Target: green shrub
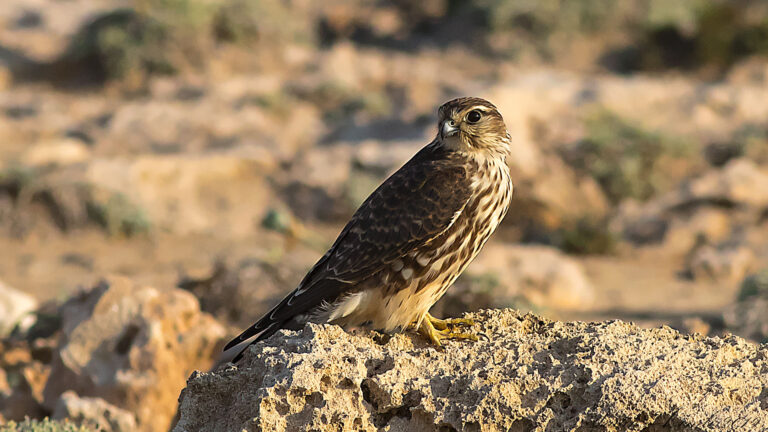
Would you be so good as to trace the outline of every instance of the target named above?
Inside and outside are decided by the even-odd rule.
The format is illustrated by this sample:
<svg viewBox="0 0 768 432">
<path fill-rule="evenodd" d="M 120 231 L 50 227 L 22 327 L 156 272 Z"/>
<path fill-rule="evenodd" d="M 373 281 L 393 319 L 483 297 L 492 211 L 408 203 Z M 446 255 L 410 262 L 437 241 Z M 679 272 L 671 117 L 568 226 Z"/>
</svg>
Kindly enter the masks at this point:
<svg viewBox="0 0 768 432">
<path fill-rule="evenodd" d="M 600 0 L 522 0 L 518 1 L 496 0 L 471 0 L 467 2 L 450 2 L 450 11 L 455 15 L 463 15 L 463 22 L 472 22 L 469 17 L 480 17 L 472 30 L 497 53 L 511 55 L 533 51 L 543 59 L 555 61 L 578 41 L 589 41 L 591 46 L 605 49 L 604 65 L 624 71 L 643 70 L 664 70 L 672 68 L 694 69 L 706 72 L 721 73 L 741 58 L 752 55 L 768 55 L 768 7 L 760 0 L 693 0 L 679 1 L 657 0 L 622 1 Z"/>
<path fill-rule="evenodd" d="M 626 68 L 630 70 L 663 70 L 673 68 L 701 70 L 711 75 L 721 74 L 740 59 L 754 55 L 768 55 L 768 8 L 755 1 L 730 2 L 726 1 L 697 1 L 693 2 L 666 2 L 671 4 L 682 3 L 687 4 L 685 18 L 647 20 L 635 33 L 633 47 L 629 49 Z"/>
<path fill-rule="evenodd" d="M 603 220 L 582 219 L 578 221 L 568 224 L 562 228 L 555 234 L 559 248 L 567 253 L 580 254 L 611 254 L 615 249 L 617 241 L 617 236 L 608 229 L 607 222 Z"/>
<path fill-rule="evenodd" d="M 586 136 L 574 146 L 563 152 L 564 159 L 578 171 L 594 178 L 612 202 L 617 203 L 626 198 L 647 200 L 659 192 L 672 186 L 682 174 L 679 169 L 667 169 L 677 162 L 688 164 L 687 158 L 690 154 L 691 146 L 688 142 L 638 127 L 610 112 L 600 111 L 586 119 Z"/>
<path fill-rule="evenodd" d="M 583 0 L 579 1 L 557 0 L 530 0 L 516 1 L 494 0 L 482 0 L 474 2 L 486 11 L 488 24 L 495 31 L 501 31 L 519 28 L 533 35 L 546 36 L 556 32 L 566 32 L 570 33 L 585 32 L 593 32 L 603 29 L 611 22 L 610 18 L 621 8 L 620 2 L 609 0 Z"/>
<path fill-rule="evenodd" d="M 109 11 L 89 22 L 77 33 L 59 63 L 88 72 L 91 78 L 103 81 L 133 81 L 140 84 L 152 75 L 176 73 L 191 68 L 200 68 L 218 44 L 247 44 L 250 49 L 254 43 L 313 41 L 312 27 L 302 14 L 292 15 L 290 7 L 281 0 L 225 0 L 219 1 L 197 0 L 133 0 L 129 7 Z"/>
<path fill-rule="evenodd" d="M 0 432 L 96 432 L 98 429 L 85 426 L 86 425 L 77 425 L 66 420 L 61 421 L 57 420 L 56 421 L 46 418 L 42 420 L 36 420 L 26 419 L 19 423 L 11 421 L 4 425 L 0 425 Z"/>
<path fill-rule="evenodd" d="M 93 196 L 86 204 L 89 217 L 95 222 L 103 228 L 111 235 L 124 235 L 129 237 L 133 235 L 150 232 L 151 224 L 143 208 L 136 205 L 127 197 L 121 193 L 111 193 L 103 200 Z"/>
<path fill-rule="evenodd" d="M 4 192 L 10 194 L 13 198 L 17 198 L 22 192 L 34 184 L 35 180 L 39 178 L 40 172 L 34 168 L 22 165 L 12 164 L 0 170 L 0 193 Z"/>
<path fill-rule="evenodd" d="M 86 25 L 75 35 L 65 56 L 65 60 L 81 68 L 94 67 L 94 79 L 105 80 L 114 80 L 127 79 L 130 73 L 135 77 L 143 78 L 147 75 L 158 74 L 169 74 L 177 71 L 177 67 L 172 60 L 174 53 L 166 49 L 172 44 L 173 29 L 161 21 L 132 9 L 118 9 L 98 17 Z"/>
<path fill-rule="evenodd" d="M 746 126 L 737 133 L 735 139 L 742 151 L 742 156 L 747 158 L 760 164 L 768 164 L 768 129 L 764 126 Z"/>
<path fill-rule="evenodd" d="M 768 298 L 768 268 L 766 268 L 761 271 L 751 275 L 745 278 L 741 285 L 738 297 L 738 301 L 743 301 L 753 297 L 759 297 Z"/>
</svg>

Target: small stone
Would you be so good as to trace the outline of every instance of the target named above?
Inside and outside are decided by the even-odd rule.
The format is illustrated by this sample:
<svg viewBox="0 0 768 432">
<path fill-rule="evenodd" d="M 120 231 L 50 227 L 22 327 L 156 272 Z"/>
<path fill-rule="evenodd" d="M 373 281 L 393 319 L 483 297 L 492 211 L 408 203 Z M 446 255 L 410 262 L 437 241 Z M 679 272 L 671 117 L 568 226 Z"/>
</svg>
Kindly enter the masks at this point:
<svg viewBox="0 0 768 432">
<path fill-rule="evenodd" d="M 17 324 L 27 325 L 31 325 L 33 318 L 30 313 L 37 308 L 38 303 L 36 299 L 28 294 L 15 289 L 0 281 L 0 336 L 6 336 Z M 29 320 L 24 318 L 29 316 Z"/>
<path fill-rule="evenodd" d="M 86 144 L 79 140 L 74 138 L 64 138 L 51 142 L 45 142 L 34 145 L 22 155 L 22 161 L 28 166 L 69 165 L 84 162 L 90 159 L 91 154 Z"/>
</svg>

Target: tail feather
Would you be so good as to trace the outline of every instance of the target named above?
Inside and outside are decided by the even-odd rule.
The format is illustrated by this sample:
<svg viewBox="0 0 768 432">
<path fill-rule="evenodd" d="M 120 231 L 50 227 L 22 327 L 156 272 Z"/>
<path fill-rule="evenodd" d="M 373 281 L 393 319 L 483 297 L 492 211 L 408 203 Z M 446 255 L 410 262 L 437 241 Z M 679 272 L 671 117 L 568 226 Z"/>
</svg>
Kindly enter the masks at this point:
<svg viewBox="0 0 768 432">
<path fill-rule="evenodd" d="M 273 322 L 267 325 L 266 325 L 265 321 L 268 321 L 269 313 L 253 325 L 245 330 L 240 334 L 225 345 L 222 351 L 226 351 L 240 344 L 246 340 L 260 333 L 261 333 L 269 327 L 273 326 L 277 322 Z"/>
<path fill-rule="evenodd" d="M 224 352 L 240 344 L 253 337 L 258 336 L 250 343 L 252 344 L 267 338 L 289 323 L 296 317 L 321 305 L 333 302 L 349 287 L 350 283 L 334 279 L 327 278 L 311 282 L 308 289 L 302 283 L 299 289 L 293 291 L 269 312 L 231 341 L 224 348 Z M 242 351 L 235 358 L 233 362 L 241 359 Z"/>
<path fill-rule="evenodd" d="M 249 343 L 232 359 L 232 363 L 237 363 L 243 356 L 246 350 L 252 345 L 269 337 L 282 328 L 283 323 L 275 322 L 266 327 L 254 340 Z M 255 327 L 254 325 L 242 334 L 228 343 L 224 350 L 225 351 L 231 348 L 252 336 L 247 336 L 242 339 L 243 335 Z M 257 332 L 253 334 L 259 333 Z"/>
</svg>

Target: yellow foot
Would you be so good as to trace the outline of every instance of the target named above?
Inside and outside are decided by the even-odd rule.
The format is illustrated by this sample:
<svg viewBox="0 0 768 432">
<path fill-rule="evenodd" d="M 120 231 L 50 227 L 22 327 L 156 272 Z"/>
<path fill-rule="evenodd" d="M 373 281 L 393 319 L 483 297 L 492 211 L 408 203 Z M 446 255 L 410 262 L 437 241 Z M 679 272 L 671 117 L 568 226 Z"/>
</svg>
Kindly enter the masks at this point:
<svg viewBox="0 0 768 432">
<path fill-rule="evenodd" d="M 432 344 L 438 347 L 442 347 L 441 340 L 451 339 L 456 340 L 463 340 L 478 341 L 477 336 L 469 333 L 459 332 L 454 332 L 452 329 L 448 328 L 451 320 L 437 320 L 439 325 L 444 325 L 444 328 L 440 330 L 436 329 L 436 327 L 433 323 L 434 318 L 428 315 L 422 321 L 418 329 L 419 333 L 420 333 L 429 339 Z M 460 320 L 462 325 L 470 325 L 471 320 Z"/>
<path fill-rule="evenodd" d="M 450 327 L 457 326 L 471 326 L 475 325 L 475 321 L 471 319 L 464 318 L 442 319 L 434 318 L 431 314 L 427 313 L 424 318 L 425 320 L 429 320 L 434 328 L 441 330 L 445 330 Z"/>
</svg>

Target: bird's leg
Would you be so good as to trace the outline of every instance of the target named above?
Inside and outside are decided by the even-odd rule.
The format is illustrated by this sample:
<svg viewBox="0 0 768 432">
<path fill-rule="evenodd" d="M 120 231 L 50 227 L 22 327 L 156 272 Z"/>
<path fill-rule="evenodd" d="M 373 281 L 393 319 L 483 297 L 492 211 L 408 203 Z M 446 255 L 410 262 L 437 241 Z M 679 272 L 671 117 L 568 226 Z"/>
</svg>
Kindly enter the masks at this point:
<svg viewBox="0 0 768 432">
<path fill-rule="evenodd" d="M 457 332 L 453 331 L 453 329 L 449 327 L 451 320 L 438 320 L 428 314 L 427 314 L 421 322 L 418 329 L 419 333 L 420 333 L 429 339 L 432 344 L 438 347 L 442 347 L 441 340 L 445 339 L 466 340 L 476 341 L 478 340 L 477 336 L 469 333 Z M 434 325 L 434 321 L 438 321 L 437 326 Z M 444 328 L 438 330 L 438 326 L 442 326 Z M 468 322 L 472 320 L 464 320 Z"/>
<path fill-rule="evenodd" d="M 420 324 L 418 328 L 419 333 L 428 338 L 433 345 L 437 347 L 441 347 L 442 345 L 440 341 L 442 339 L 441 335 L 441 331 L 436 330 L 429 319 L 423 319 Z"/>
<path fill-rule="evenodd" d="M 433 317 L 428 312 L 425 316 L 426 320 L 430 321 L 433 327 L 439 330 L 445 330 L 451 326 L 472 326 L 476 323 L 474 320 L 466 318 L 440 319 Z"/>
</svg>

